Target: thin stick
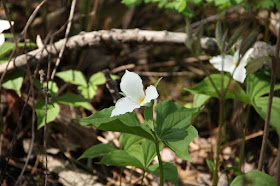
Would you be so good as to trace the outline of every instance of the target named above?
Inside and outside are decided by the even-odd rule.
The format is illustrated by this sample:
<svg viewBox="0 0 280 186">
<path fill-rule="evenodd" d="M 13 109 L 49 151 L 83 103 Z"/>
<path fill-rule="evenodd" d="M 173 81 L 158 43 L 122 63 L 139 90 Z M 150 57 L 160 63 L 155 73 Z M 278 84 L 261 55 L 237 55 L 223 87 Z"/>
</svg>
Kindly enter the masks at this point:
<svg viewBox="0 0 280 186">
<path fill-rule="evenodd" d="M 22 36 L 23 37 L 25 41 L 27 31 L 29 27 L 35 18 L 40 9 L 45 3 L 45 2 L 49 0 L 43 0 L 35 9 L 32 13 L 27 22 L 19 37 L 20 40 Z"/>
<path fill-rule="evenodd" d="M 164 43 L 169 44 L 183 44 L 186 39 L 186 34 L 184 33 L 173 32 L 163 31 L 153 31 L 134 29 L 114 29 L 110 30 L 104 30 L 96 31 L 85 33 L 81 33 L 77 35 L 70 37 L 69 38 L 66 44 L 66 48 L 70 50 L 75 50 L 88 47 L 99 47 L 105 44 L 137 43 L 154 44 L 160 44 Z M 48 58 L 49 53 L 54 56 L 57 56 L 59 52 L 62 48 L 65 41 L 65 39 L 61 39 L 53 44 L 46 45 L 48 52 L 45 50 L 40 48 L 27 53 L 28 58 L 27 61 L 25 55 L 21 55 L 14 59 L 14 63 L 8 64 L 9 63 L 4 63 L 0 65 L 0 73 L 4 72 L 7 67 L 7 71 L 13 70 L 16 66 L 19 67 L 25 66 L 28 61 L 30 65 L 35 64 L 40 60 Z M 202 49 L 207 50 L 212 48 L 214 42 L 214 38 L 204 37 L 201 40 Z"/>
<path fill-rule="evenodd" d="M 271 73 L 270 88 L 268 104 L 266 116 L 265 122 L 264 133 L 262 143 L 260 156 L 258 166 L 258 170 L 261 171 L 264 163 L 265 154 L 268 141 L 269 130 L 271 114 L 271 109 L 273 101 L 274 92 L 274 88 L 276 79 L 276 75 L 274 74 L 273 69 L 271 69 Z M 276 62 L 278 63 L 279 61 L 279 57 L 280 39 L 280 26 L 279 28 L 277 41 L 275 54 Z M 275 65 L 280 65 L 280 64 L 277 64 Z"/>
<path fill-rule="evenodd" d="M 28 104 L 29 99 L 31 94 L 31 88 L 29 88 L 28 94 L 22 110 L 21 113 L 20 117 L 17 124 L 13 137 L 11 144 L 11 146 L 9 152 L 7 156 L 8 157 L 3 170 L 1 171 L 2 173 L 0 180 L 0 184 L 2 184 L 5 174 L 7 167 L 8 164 L 13 150 L 14 145 L 16 141 L 16 134 L 17 134 L 19 129 L 19 125 L 21 124 L 25 110 Z"/>
<path fill-rule="evenodd" d="M 59 53 L 59 55 L 54 68 L 52 73 L 51 78 L 52 80 L 54 77 L 61 60 L 63 54 L 66 47 L 66 45 L 70 31 L 73 19 L 76 3 L 76 0 L 72 0 L 71 8 L 69 17 L 67 26 L 65 34 L 64 42 L 61 49 Z"/>
</svg>

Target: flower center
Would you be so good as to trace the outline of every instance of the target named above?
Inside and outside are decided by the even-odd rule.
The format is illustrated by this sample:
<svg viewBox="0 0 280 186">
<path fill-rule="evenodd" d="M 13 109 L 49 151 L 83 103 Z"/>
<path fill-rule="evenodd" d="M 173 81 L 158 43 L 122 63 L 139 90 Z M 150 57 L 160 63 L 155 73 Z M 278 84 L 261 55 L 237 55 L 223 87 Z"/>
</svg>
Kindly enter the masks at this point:
<svg viewBox="0 0 280 186">
<path fill-rule="evenodd" d="M 141 97 L 140 99 L 139 97 L 139 102 L 138 103 L 140 104 L 144 101 L 145 97 Z"/>
</svg>

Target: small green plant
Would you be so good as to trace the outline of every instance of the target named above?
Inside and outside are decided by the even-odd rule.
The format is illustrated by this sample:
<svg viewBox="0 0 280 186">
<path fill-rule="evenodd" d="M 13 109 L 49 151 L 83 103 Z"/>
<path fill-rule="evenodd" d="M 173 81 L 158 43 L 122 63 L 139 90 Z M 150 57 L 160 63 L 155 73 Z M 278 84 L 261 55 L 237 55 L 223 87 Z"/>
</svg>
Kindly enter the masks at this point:
<svg viewBox="0 0 280 186">
<path fill-rule="evenodd" d="M 66 93 L 57 97 L 56 95 L 59 89 L 55 81 L 48 81 L 48 93 L 51 98 L 51 102 L 48 106 L 47 123 L 54 121 L 60 110 L 59 104 L 69 105 L 75 107 L 82 107 L 87 110 L 91 111 L 90 103 L 89 103 L 96 94 L 98 84 L 101 85 L 106 83 L 105 79 L 104 74 L 100 72 L 93 74 L 90 78 L 89 82 L 87 82 L 85 76 L 80 71 L 74 70 L 69 70 L 56 73 L 56 76 L 64 80 L 64 81 L 78 86 L 77 88 L 81 95 L 76 94 L 72 93 Z M 45 116 L 45 103 L 43 100 L 39 100 L 35 106 L 38 117 L 38 129 L 44 126 Z M 47 83 L 45 81 L 42 85 L 39 81 L 35 81 L 35 85 L 37 89 L 41 90 L 47 87 Z M 112 79 L 117 79 L 119 76 L 111 75 Z"/>
<path fill-rule="evenodd" d="M 144 93 L 142 79 L 137 74 L 127 71 L 122 78 L 120 86 L 122 91 L 125 96 L 117 101 L 116 106 L 105 109 L 86 118 L 76 120 L 82 125 L 92 126 L 97 129 L 108 131 L 115 131 L 124 133 L 120 136 L 121 150 L 106 144 L 99 144 L 92 147 L 86 151 L 80 158 L 93 158 L 99 156 L 104 156 L 99 163 L 107 165 L 122 166 L 132 166 L 140 168 L 144 171 L 143 176 L 146 172 L 150 172 L 160 177 L 160 185 L 163 185 L 163 179 L 170 180 L 173 184 L 178 185 L 176 165 L 168 162 L 163 163 L 160 154 L 161 149 L 165 146 L 173 150 L 178 157 L 185 160 L 191 161 L 188 151 L 188 144 L 198 135 L 196 130 L 191 124 L 192 116 L 200 112 L 201 108 L 188 109 L 182 106 L 177 105 L 169 100 L 158 103 L 155 107 L 156 115 L 154 115 L 154 101 L 158 96 L 156 88 L 158 81 L 155 86 L 149 86 Z M 137 119 L 133 109 L 143 107 L 145 108 L 144 114 L 145 122 L 141 124 Z M 150 165 L 156 154 L 158 158 L 158 164 Z"/>
</svg>

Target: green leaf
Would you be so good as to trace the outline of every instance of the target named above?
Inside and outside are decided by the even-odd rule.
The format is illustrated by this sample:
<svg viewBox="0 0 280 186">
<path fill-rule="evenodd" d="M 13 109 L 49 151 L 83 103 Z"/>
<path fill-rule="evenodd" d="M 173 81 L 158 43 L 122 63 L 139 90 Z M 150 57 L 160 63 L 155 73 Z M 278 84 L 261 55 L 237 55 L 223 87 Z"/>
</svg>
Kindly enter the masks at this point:
<svg viewBox="0 0 280 186">
<path fill-rule="evenodd" d="M 38 125 L 37 128 L 39 129 L 45 125 L 45 102 L 41 100 L 40 100 L 35 104 L 35 108 L 37 115 L 37 121 Z M 47 108 L 48 108 L 47 113 L 47 123 L 49 123 L 55 120 L 56 116 L 59 114 L 60 108 L 58 104 L 57 103 L 53 103 L 53 107 L 52 105 L 48 105 Z"/>
<path fill-rule="evenodd" d="M 14 50 L 15 44 L 12 42 L 4 42 L 0 47 L 0 58 L 2 58 L 11 52 L 12 52 L 13 48 Z M 26 43 L 26 48 L 29 48 L 36 47 L 36 44 L 32 43 Z M 21 48 L 25 47 L 24 46 L 24 43 L 18 43 L 18 47 Z"/>
<path fill-rule="evenodd" d="M 125 133 L 121 135 L 119 140 L 121 145 L 121 149 L 124 150 L 126 150 L 130 148 L 133 144 L 137 144 L 143 141 L 144 138 L 143 138 L 139 136 Z"/>
<path fill-rule="evenodd" d="M 118 150 L 114 147 L 108 144 L 97 144 L 99 145 L 95 145 L 86 150 L 78 159 L 79 160 L 85 158 L 95 158 L 100 156 L 104 156 L 108 154 L 110 152 Z"/>
<path fill-rule="evenodd" d="M 20 97 L 21 95 L 21 88 L 23 81 L 24 71 L 20 70 L 16 70 L 18 71 L 14 71 L 10 73 L 6 74 L 5 78 L 3 80 L 2 85 L 4 88 L 14 90 Z"/>
<path fill-rule="evenodd" d="M 270 57 L 266 56 L 262 57 L 259 57 L 261 58 L 251 60 L 247 65 L 246 68 L 246 73 L 247 75 L 255 72 L 261 68 L 262 68 L 262 67 L 264 63 L 268 63 L 270 61 L 271 63 L 271 61 Z"/>
<path fill-rule="evenodd" d="M 164 179 L 168 180 L 176 186 L 178 185 L 178 174 L 176 165 L 172 163 L 168 162 L 164 163 L 163 164 L 163 175 Z M 159 164 L 153 164 L 155 165 L 151 165 L 148 169 L 148 171 L 152 173 L 157 176 L 160 176 Z"/>
<path fill-rule="evenodd" d="M 94 114 L 86 118 L 76 120 L 82 125 L 92 126 L 93 127 L 100 130 L 110 131 L 114 131 L 132 134 L 140 136 L 153 141 L 155 139 L 154 138 L 149 128 L 143 124 L 140 123 L 137 118 L 135 113 L 133 112 L 129 112 L 125 114 L 117 116 L 111 117 L 111 113 L 114 108 L 115 107 L 110 107 Z"/>
<path fill-rule="evenodd" d="M 247 37 L 242 40 L 240 47 L 240 55 L 243 57 L 249 48 L 251 48 L 255 42 L 257 38 L 258 34 L 258 30 L 256 29 L 254 29 Z"/>
<path fill-rule="evenodd" d="M 131 7 L 129 6 L 138 5 L 142 3 L 142 0 L 122 0 L 121 2 L 125 4 L 125 5 Z"/>
<path fill-rule="evenodd" d="M 97 92 L 97 86 L 93 86 L 95 85 L 86 87 L 82 86 L 78 86 L 78 90 L 84 98 L 90 101 L 96 94 Z"/>
<path fill-rule="evenodd" d="M 72 106 L 75 107 L 82 107 L 90 111 L 91 111 L 91 107 L 90 109 L 89 103 L 86 102 L 81 96 L 71 93 L 67 93 L 61 96 L 57 97 L 56 101 L 59 103 Z"/>
<path fill-rule="evenodd" d="M 66 82 L 67 82 L 77 85 L 81 85 L 86 87 L 87 85 L 86 79 L 85 78 L 81 71 L 73 70 L 66 70 L 68 71 L 58 72 L 57 71 L 56 76 L 62 79 Z"/>
<path fill-rule="evenodd" d="M 211 160 L 206 160 L 206 163 L 211 172 L 214 173 L 214 164 L 215 166 L 214 162 L 210 161 Z"/>
<path fill-rule="evenodd" d="M 159 138 L 171 149 L 175 152 L 177 156 L 183 159 L 191 161 L 187 148 L 188 144 L 190 143 L 193 138 L 197 136 L 197 132 L 195 128 L 190 125 L 192 118 L 192 116 L 200 111 L 200 109 L 188 109 L 184 107 L 174 104 L 171 100 L 161 102 L 156 106 L 157 114 L 156 122 L 156 126 L 155 130 Z"/>
<path fill-rule="evenodd" d="M 223 50 L 222 45 L 222 40 L 223 34 L 222 30 L 221 23 L 219 20 L 216 25 L 215 33 L 215 37 L 217 41 L 217 43 L 219 47 L 220 50 L 222 51 Z"/>
<path fill-rule="evenodd" d="M 99 72 L 94 74 L 90 77 L 89 82 L 91 84 L 97 86 L 97 85 L 101 85 L 106 83 L 106 80 L 104 74 L 101 72 Z M 113 80 L 115 80 L 119 78 L 119 76 L 113 75 L 112 74 L 110 75 Z"/>
<path fill-rule="evenodd" d="M 270 89 L 270 78 L 262 72 L 256 72 L 256 73 L 248 75 L 247 82 L 247 90 L 248 97 L 250 97 L 252 105 L 261 117 L 265 120 L 266 116 L 267 109 L 268 103 L 268 96 L 263 96 L 269 93 Z M 278 97 L 274 97 L 272 106 L 271 111 L 271 117 L 270 122 L 272 127 L 273 126 L 280 137 L 280 127 L 279 123 L 280 117 L 280 98 Z M 280 88 L 280 84 L 275 84 L 274 90 L 279 90 Z"/>
<path fill-rule="evenodd" d="M 154 142 L 138 136 L 130 134 L 122 134 L 120 138 L 120 141 L 122 149 L 129 153 L 132 156 L 138 159 L 144 167 L 147 168 L 150 164 L 156 155 L 156 147 Z M 162 143 L 158 146 L 160 146 L 160 151 L 164 146 Z"/>
<path fill-rule="evenodd" d="M 257 72 L 253 74 L 249 74 L 247 77 L 246 84 L 247 84 L 246 89 L 247 94 L 250 99 L 253 100 L 258 97 L 260 97 L 264 95 L 269 93 L 270 87 L 270 77 L 265 74 L 262 72 Z M 279 90 L 280 88 L 280 84 L 278 83 L 279 84 L 275 84 L 275 86 L 274 90 Z"/>
<path fill-rule="evenodd" d="M 108 166 L 130 166 L 139 167 L 137 168 L 145 169 L 145 168 L 142 164 L 142 163 L 138 161 L 138 159 L 132 156 L 127 152 L 123 150 L 115 150 L 117 151 L 113 151 L 104 156 L 100 162 L 98 163 L 103 164 L 104 164 Z"/>
<path fill-rule="evenodd" d="M 191 88 L 186 88 L 184 89 L 194 94 L 202 94 L 218 98 L 218 94 L 217 94 L 208 77 L 207 77 L 204 79 L 198 84 Z M 236 81 L 232 80 L 231 81 L 230 87 L 229 87 L 225 96 L 228 99 L 237 99 L 249 104 L 251 102 L 250 101 L 246 93 L 245 92 Z M 218 90 L 221 91 L 221 75 L 219 74 L 212 74 L 210 76 L 214 82 Z M 228 83 L 230 78 L 228 75 L 224 75 L 224 89 L 225 89 Z"/>
<path fill-rule="evenodd" d="M 262 172 L 255 170 L 253 170 L 243 175 L 237 176 L 230 185 L 231 186 L 244 186 L 242 185 L 251 186 L 262 186 L 271 185 L 275 185 L 275 179 L 268 175 Z M 244 180 L 243 176 L 245 176 L 245 180 Z M 245 185 L 243 182 L 243 181 L 245 181 Z"/>
<path fill-rule="evenodd" d="M 152 129 L 154 132 L 154 123 L 153 112 L 153 108 L 152 106 L 147 108 L 144 110 L 144 115 L 145 121 L 151 130 Z"/>
<path fill-rule="evenodd" d="M 235 30 L 233 35 L 230 37 L 228 42 L 226 46 L 226 51 L 229 51 L 233 45 L 237 42 L 238 38 L 240 37 L 243 30 L 244 25 L 243 27 L 243 25 L 241 26 Z"/>
<path fill-rule="evenodd" d="M 52 81 L 48 81 L 48 83 L 46 82 L 44 82 L 44 86 L 46 89 L 48 84 L 48 91 L 52 94 L 50 95 L 55 96 L 58 91 L 59 90 L 57 85 L 56 82 Z"/>
<path fill-rule="evenodd" d="M 194 108 L 198 108 L 200 107 L 207 101 L 211 98 L 211 96 L 203 94 L 194 94 L 193 102 L 193 106 Z"/>
<path fill-rule="evenodd" d="M 154 85 L 156 87 L 156 89 L 159 83 L 163 78 L 164 77 L 160 77 Z"/>
<path fill-rule="evenodd" d="M 270 122 L 271 126 L 275 128 L 278 135 L 280 136 L 280 127 L 279 123 L 280 119 L 280 98 L 278 97 L 273 97 L 273 102 L 271 110 L 271 117 Z M 264 96 L 266 97 L 259 97 L 254 100 L 253 105 L 255 109 L 261 117 L 265 120 L 266 116 L 267 109 L 268 105 L 268 96 Z"/>
</svg>

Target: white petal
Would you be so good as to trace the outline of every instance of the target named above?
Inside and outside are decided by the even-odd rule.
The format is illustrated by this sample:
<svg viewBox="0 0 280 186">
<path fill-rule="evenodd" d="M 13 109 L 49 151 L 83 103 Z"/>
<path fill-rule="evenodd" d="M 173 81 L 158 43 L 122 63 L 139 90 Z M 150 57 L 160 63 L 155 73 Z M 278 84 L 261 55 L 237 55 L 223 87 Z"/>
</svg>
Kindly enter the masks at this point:
<svg viewBox="0 0 280 186">
<path fill-rule="evenodd" d="M 229 55 L 225 55 L 223 61 L 224 59 L 224 71 L 229 72 L 231 72 L 233 68 L 233 56 Z M 222 69 L 222 56 L 218 55 L 220 56 L 216 56 L 210 59 L 210 63 L 218 70 L 221 71 Z"/>
<path fill-rule="evenodd" d="M 127 112 L 131 112 L 136 108 L 140 108 L 140 104 L 138 104 L 131 100 L 127 97 L 125 97 L 120 99 L 116 102 L 115 109 L 114 109 L 111 114 L 111 117 L 127 113 Z"/>
<path fill-rule="evenodd" d="M 245 66 L 239 65 L 236 69 L 233 75 L 233 79 L 234 79 L 239 82 L 242 83 L 243 83 L 246 77 L 246 70 Z"/>
<path fill-rule="evenodd" d="M 4 34 L 0 34 L 0 46 L 5 42 L 5 38 Z"/>
<path fill-rule="evenodd" d="M 0 33 L 1 33 L 5 30 L 9 29 L 10 27 L 9 21 L 5 20 L 0 20 Z"/>
<path fill-rule="evenodd" d="M 159 95 L 156 89 L 153 85 L 151 85 L 148 87 L 147 88 L 145 92 L 146 94 L 145 98 L 141 104 L 141 106 L 143 106 L 151 102 L 151 100 L 152 100 L 156 99 Z"/>
<path fill-rule="evenodd" d="M 243 56 L 241 60 L 240 65 L 242 65 L 246 66 L 247 65 L 247 61 L 250 56 L 252 53 L 254 49 L 255 48 L 251 48 L 248 50 L 247 51 L 244 56 Z"/>
<path fill-rule="evenodd" d="M 233 57 L 234 62 L 237 62 L 239 57 L 239 51 L 240 53 L 239 48 L 235 53 Z"/>
<path fill-rule="evenodd" d="M 36 39 L 36 43 L 38 48 L 40 49 L 44 47 L 43 41 L 42 40 L 39 34 L 38 36 L 37 34 Z"/>
<path fill-rule="evenodd" d="M 137 103 L 139 102 L 139 99 L 145 97 L 145 96 L 143 88 L 142 80 L 138 74 L 131 72 L 130 73 L 127 69 L 121 80 L 120 87 L 122 92 L 129 98 L 133 101 Z"/>
</svg>

